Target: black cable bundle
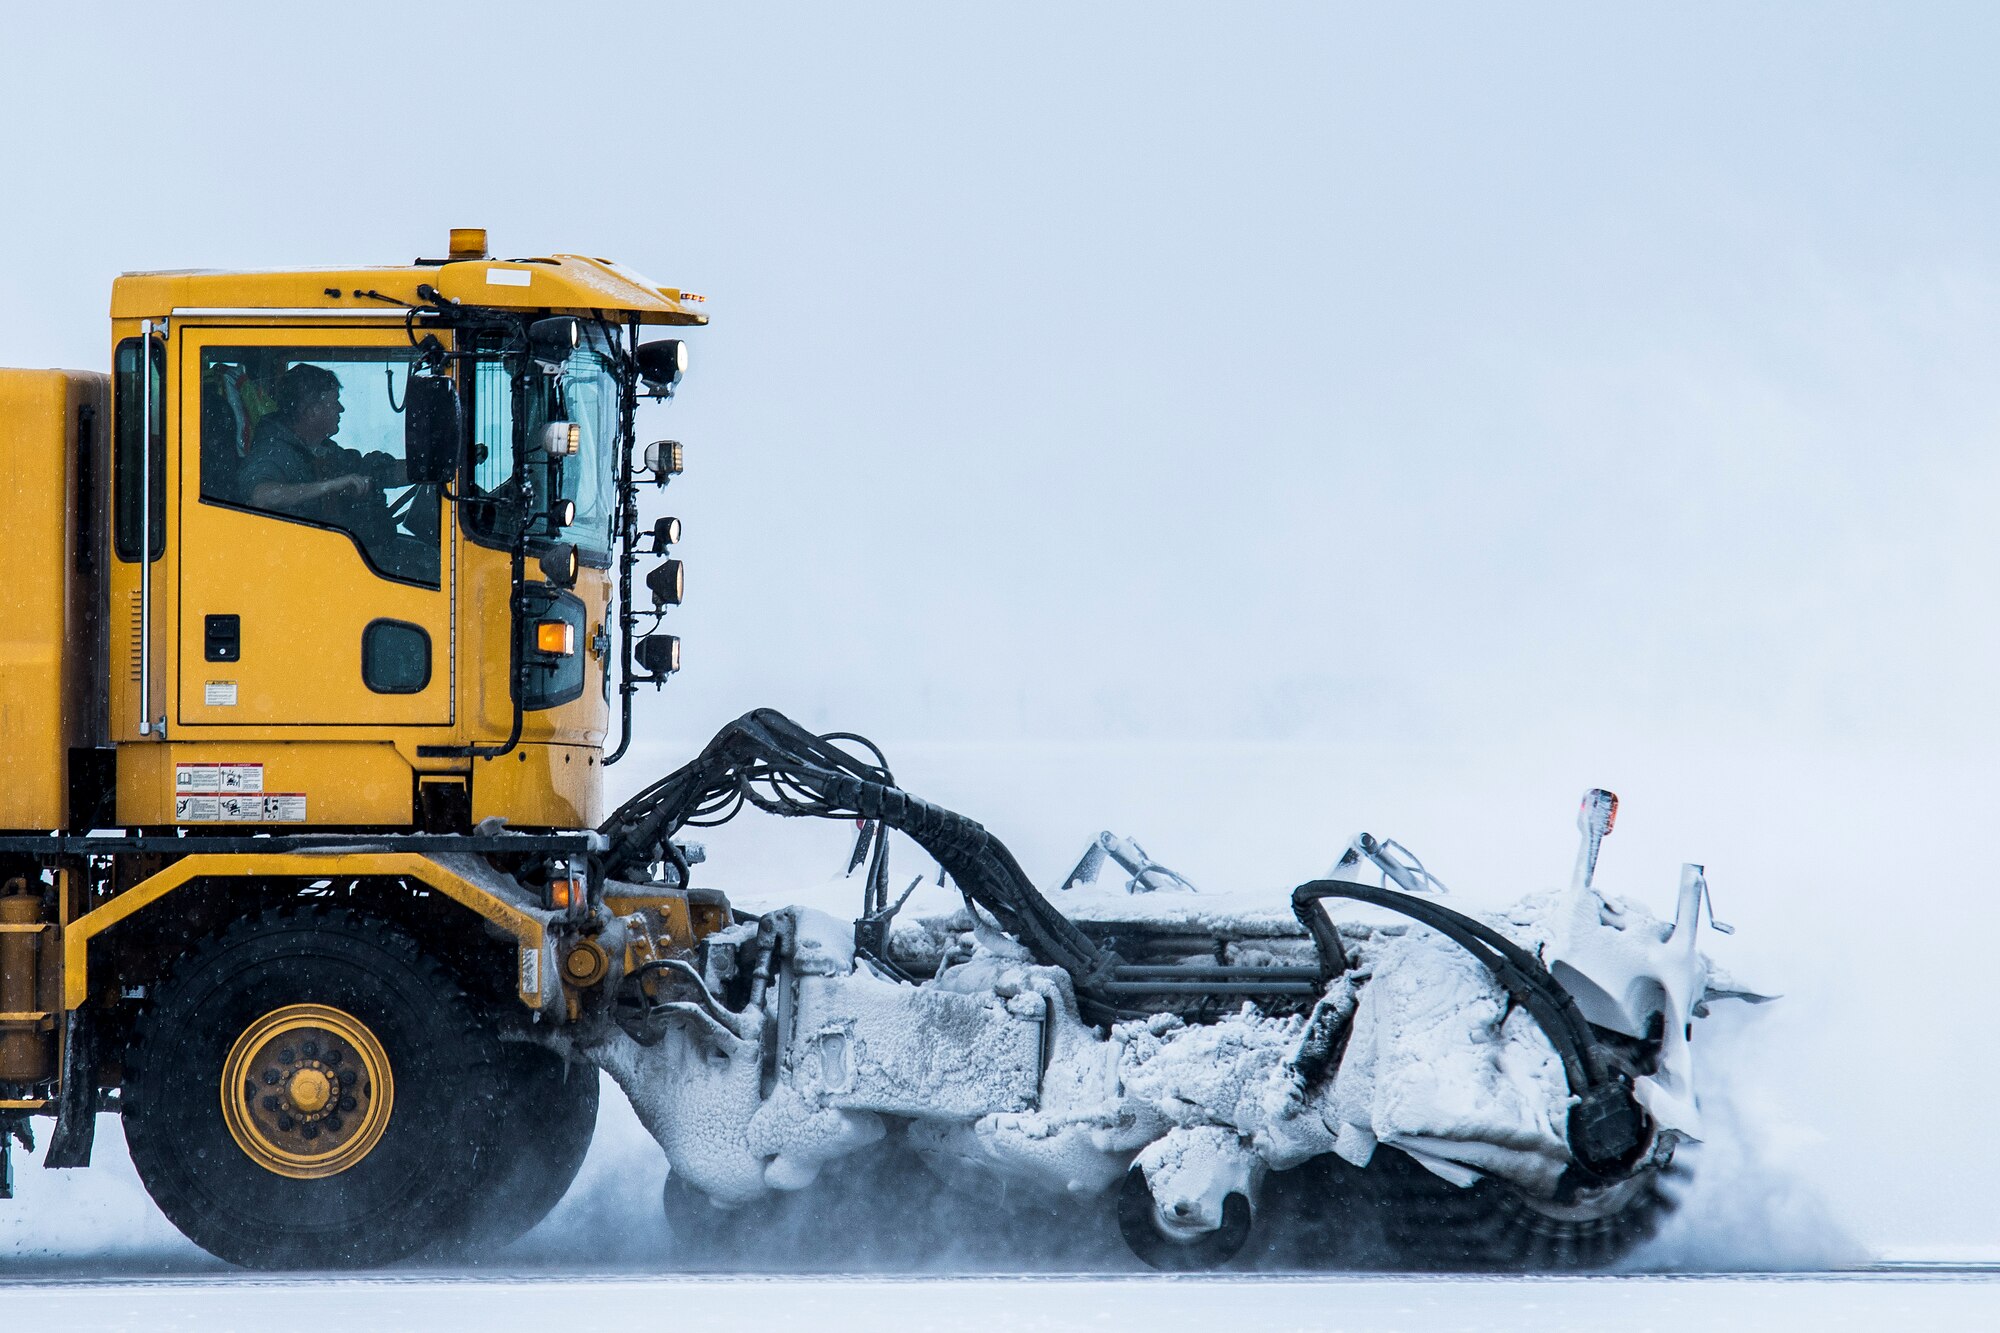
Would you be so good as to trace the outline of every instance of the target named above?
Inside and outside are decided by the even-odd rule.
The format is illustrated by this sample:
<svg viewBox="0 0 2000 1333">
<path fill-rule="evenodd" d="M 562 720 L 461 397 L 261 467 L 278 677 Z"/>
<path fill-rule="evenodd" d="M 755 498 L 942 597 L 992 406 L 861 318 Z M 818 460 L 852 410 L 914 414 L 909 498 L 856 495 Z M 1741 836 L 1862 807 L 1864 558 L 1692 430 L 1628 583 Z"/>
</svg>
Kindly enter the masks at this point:
<svg viewBox="0 0 2000 1333">
<path fill-rule="evenodd" d="M 853 733 L 812 734 L 775 710 L 758 708 L 724 727 L 693 761 L 641 791 L 609 816 L 599 828 L 609 841 L 605 870 L 613 877 L 635 877 L 662 860 L 687 873 L 672 840 L 681 828 L 721 825 L 749 805 L 780 816 L 868 819 L 906 834 L 936 860 L 966 894 L 1046 965 L 1061 967 L 1085 990 L 1116 964 L 1040 894 L 1007 848 L 975 821 L 913 796 L 896 786 L 879 748 Z M 871 763 L 840 747 L 841 740 L 865 747 L 875 758 Z"/>
</svg>

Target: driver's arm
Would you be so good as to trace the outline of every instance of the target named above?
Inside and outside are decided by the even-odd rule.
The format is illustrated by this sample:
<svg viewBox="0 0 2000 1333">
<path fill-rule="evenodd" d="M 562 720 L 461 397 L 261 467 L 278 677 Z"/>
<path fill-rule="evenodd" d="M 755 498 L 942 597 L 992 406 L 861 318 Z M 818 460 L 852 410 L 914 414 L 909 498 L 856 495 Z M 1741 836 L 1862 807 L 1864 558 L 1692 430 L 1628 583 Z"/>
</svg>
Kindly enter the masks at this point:
<svg viewBox="0 0 2000 1333">
<path fill-rule="evenodd" d="M 265 508 L 295 508 L 302 505 L 312 504 L 343 493 L 363 495 L 371 488 L 369 479 L 364 476 L 351 474 L 320 480 L 295 483 L 265 482 L 254 487 L 249 498 L 252 505 Z"/>
</svg>

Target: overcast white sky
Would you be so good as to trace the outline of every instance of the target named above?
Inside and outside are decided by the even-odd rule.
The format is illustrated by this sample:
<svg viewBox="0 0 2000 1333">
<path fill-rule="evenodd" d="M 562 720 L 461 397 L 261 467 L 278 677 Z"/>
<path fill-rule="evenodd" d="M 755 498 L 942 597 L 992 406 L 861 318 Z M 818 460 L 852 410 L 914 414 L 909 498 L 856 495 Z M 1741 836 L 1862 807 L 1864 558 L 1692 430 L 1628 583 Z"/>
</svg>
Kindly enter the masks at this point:
<svg viewBox="0 0 2000 1333">
<path fill-rule="evenodd" d="M 1665 909 L 1680 859 L 1704 859 L 1735 937 L 1717 953 L 1788 999 L 1740 1042 L 1735 1094 L 1775 1158 L 1810 1175 L 1841 1222 L 1876 1246 L 1996 1245 L 1992 1007 L 1995 602 L 2000 238 L 2000 10 L 1983 4 L 474 6 L 38 7 L 5 16 L 6 207 L 0 211 L 0 364 L 103 366 L 109 280 L 123 269 L 392 263 L 439 251 L 449 226 L 485 225 L 500 254 L 603 254 L 711 297 L 682 398 L 647 424 L 687 441 L 685 673 L 647 709 L 625 787 L 687 756 L 719 721 L 760 703 L 877 736 L 909 786 L 988 822 L 1048 881 L 1101 826 L 1133 834 L 1204 883 L 1284 886 L 1317 873 L 1357 827 L 1402 838 L 1468 897 L 1496 898 L 1566 874 L 1576 794 L 1602 783 L 1628 799 L 1605 873 Z M 717 843 L 769 874 L 768 824 Z M 784 832 L 801 863 L 825 860 L 838 831 Z"/>
</svg>

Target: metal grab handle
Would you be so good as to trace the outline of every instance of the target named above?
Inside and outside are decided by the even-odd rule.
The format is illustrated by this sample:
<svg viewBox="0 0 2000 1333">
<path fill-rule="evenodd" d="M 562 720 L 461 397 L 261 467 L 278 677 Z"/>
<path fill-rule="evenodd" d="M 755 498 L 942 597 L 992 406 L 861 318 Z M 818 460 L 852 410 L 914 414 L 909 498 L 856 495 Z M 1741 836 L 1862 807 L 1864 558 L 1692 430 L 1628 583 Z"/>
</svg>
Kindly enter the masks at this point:
<svg viewBox="0 0 2000 1333">
<path fill-rule="evenodd" d="M 153 518 L 151 502 L 151 485 L 153 426 L 152 350 L 154 324 L 150 318 L 141 321 L 142 336 L 137 371 L 140 379 L 141 527 L 139 554 L 141 567 L 140 648 L 141 691 L 138 730 L 141 737 L 154 735 L 151 711 L 151 579 Z M 162 717 L 159 735 L 164 738 L 164 721 Z"/>
</svg>

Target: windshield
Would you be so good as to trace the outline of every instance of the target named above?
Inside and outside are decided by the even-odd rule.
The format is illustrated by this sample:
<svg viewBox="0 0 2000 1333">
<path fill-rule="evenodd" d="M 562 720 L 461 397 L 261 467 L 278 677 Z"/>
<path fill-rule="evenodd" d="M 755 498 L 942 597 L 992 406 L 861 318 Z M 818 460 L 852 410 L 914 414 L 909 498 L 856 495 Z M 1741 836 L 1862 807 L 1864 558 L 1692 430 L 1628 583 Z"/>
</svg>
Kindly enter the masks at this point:
<svg viewBox="0 0 2000 1333">
<path fill-rule="evenodd" d="M 519 394 L 527 438 L 531 440 L 549 421 L 566 420 L 579 426 L 578 452 L 562 462 L 561 494 L 575 503 L 575 522 L 562 533 L 562 539 L 575 543 L 584 558 L 598 564 L 609 560 L 619 422 L 619 381 L 602 334 L 594 329 L 557 377 L 531 374 Z M 516 397 L 509 361 L 497 354 L 475 361 L 472 394 L 473 450 L 472 497 L 494 496 L 511 489 L 515 461 Z M 508 505 L 473 503 L 466 508 L 467 527 L 477 536 L 502 544 L 510 544 L 514 534 Z M 530 465 L 531 476 L 542 473 L 539 464 Z"/>
</svg>

